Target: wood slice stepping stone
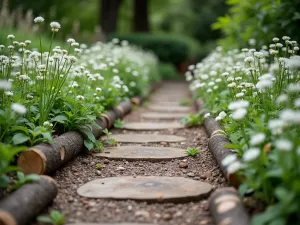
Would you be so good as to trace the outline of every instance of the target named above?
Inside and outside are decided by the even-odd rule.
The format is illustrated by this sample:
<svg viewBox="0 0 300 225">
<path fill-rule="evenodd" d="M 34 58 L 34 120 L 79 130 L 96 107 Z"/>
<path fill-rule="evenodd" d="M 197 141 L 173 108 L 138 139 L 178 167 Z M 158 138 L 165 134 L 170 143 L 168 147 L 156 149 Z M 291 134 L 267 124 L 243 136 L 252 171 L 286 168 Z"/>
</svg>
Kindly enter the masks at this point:
<svg viewBox="0 0 300 225">
<path fill-rule="evenodd" d="M 141 114 L 141 117 L 145 119 L 171 119 L 169 120 L 176 119 L 180 119 L 186 116 L 188 116 L 188 114 L 186 113 L 161 113 L 151 112 L 147 112 L 149 113 L 145 113 Z"/>
<path fill-rule="evenodd" d="M 131 161 L 143 160 L 148 161 L 155 161 L 153 162 L 160 161 L 169 160 L 177 158 L 178 159 L 186 157 L 188 155 L 184 152 L 186 151 L 185 149 L 166 147 L 156 147 L 134 146 L 122 146 L 120 147 L 113 147 L 105 148 L 103 152 L 93 154 L 96 156 L 104 158 L 115 159 L 119 160 L 123 159 Z"/>
<path fill-rule="evenodd" d="M 109 136 L 114 139 L 118 142 L 125 143 L 146 143 L 165 142 L 178 142 L 185 141 L 186 139 L 186 138 L 178 136 L 170 135 L 163 135 L 145 134 L 117 134 Z M 104 136 L 103 139 L 106 139 Z"/>
<path fill-rule="evenodd" d="M 212 185 L 202 182 L 186 178 L 178 177 L 147 176 L 131 177 L 133 176 L 125 176 L 121 177 L 114 177 L 99 179 L 89 182 L 80 187 L 76 192 L 81 196 L 91 198 L 111 199 L 118 200 L 133 200 L 153 202 L 185 202 L 200 199 L 204 197 L 207 197 L 212 190 Z"/>
<path fill-rule="evenodd" d="M 176 129 L 183 128 L 185 127 L 181 124 L 177 122 L 175 124 L 174 122 L 170 123 L 162 123 L 144 122 L 133 122 L 131 123 L 126 123 L 124 126 L 125 129 L 132 130 L 159 130 L 172 129 Z"/>
<path fill-rule="evenodd" d="M 74 223 L 70 223 L 66 225 L 153 225 L 155 224 L 137 223 L 93 223 L 81 222 L 78 222 Z"/>
<path fill-rule="evenodd" d="M 153 111 L 160 112 L 191 112 L 191 107 L 181 106 L 168 106 L 154 105 L 150 105 L 149 107 L 148 105 L 148 109 Z"/>
</svg>

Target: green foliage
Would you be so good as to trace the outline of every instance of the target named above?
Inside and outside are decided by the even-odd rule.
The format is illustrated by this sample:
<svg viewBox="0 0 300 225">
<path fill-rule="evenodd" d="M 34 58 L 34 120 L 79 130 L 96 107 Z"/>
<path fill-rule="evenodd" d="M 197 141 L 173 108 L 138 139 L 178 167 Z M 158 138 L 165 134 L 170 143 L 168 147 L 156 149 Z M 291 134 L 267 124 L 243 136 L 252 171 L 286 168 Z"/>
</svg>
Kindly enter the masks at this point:
<svg viewBox="0 0 300 225">
<path fill-rule="evenodd" d="M 6 145 L 2 143 L 0 143 L 0 191 L 2 188 L 6 188 L 11 182 L 11 176 L 10 178 L 7 174 L 11 172 L 17 171 L 19 169 L 15 166 L 12 166 L 11 164 L 14 160 L 17 154 L 25 150 L 25 148 L 23 147 L 13 147 L 10 145 Z"/>
<path fill-rule="evenodd" d="M 297 42 L 284 35 L 281 39 L 273 37 L 273 43 L 259 50 L 245 48 L 240 51 L 236 49 L 227 51 L 219 47 L 200 63 L 192 79 L 189 72 L 186 77 L 192 81 L 190 88 L 198 93 L 205 102 L 205 108 L 209 110 L 222 125 L 232 143 L 228 144 L 222 147 L 231 149 L 238 154 L 226 157 L 222 162 L 229 174 L 236 173 L 242 177 L 243 182 L 239 190 L 240 194 L 252 193 L 256 198 L 265 203 L 267 207 L 266 211 L 254 217 L 253 224 L 257 225 L 276 224 L 292 224 L 300 219 L 300 181 L 300 172 L 299 168 L 300 160 L 300 142 L 299 138 L 300 132 L 299 120 L 300 116 L 300 82 L 300 66 L 298 53 L 299 49 Z M 210 117 L 209 112 L 204 117 Z M 239 156 L 241 160 L 236 160 Z"/>
<path fill-rule="evenodd" d="M 103 169 L 103 165 L 102 164 L 98 164 L 97 163 L 96 168 L 99 170 Z"/>
<path fill-rule="evenodd" d="M 299 41 L 299 36 L 296 35 L 298 31 L 300 18 L 299 10 L 300 4 L 299 0 L 251 0 L 247 1 L 241 0 L 229 0 L 227 2 L 230 7 L 229 14 L 218 18 L 218 21 L 213 25 L 214 29 L 220 29 L 225 36 L 225 38 L 221 39 L 220 44 L 225 47 L 239 47 L 247 45 L 248 40 L 252 38 L 256 40 L 256 44 L 253 47 L 267 44 L 272 38 L 277 36 L 280 37 L 286 35 L 291 37 Z"/>
<path fill-rule="evenodd" d="M 124 124 L 125 125 L 123 120 L 121 119 L 117 119 L 114 123 L 114 127 L 117 128 L 124 128 Z"/>
<path fill-rule="evenodd" d="M 117 35 L 115 34 L 108 37 L 108 40 L 115 38 L 122 40 L 126 40 L 130 43 L 141 47 L 146 50 L 149 50 L 155 53 L 160 60 L 160 61 L 165 62 L 171 63 L 176 65 L 186 61 L 189 56 L 189 48 L 187 44 L 179 38 L 177 38 L 168 34 L 162 34 L 152 35 L 144 33 L 137 33 L 139 34 L 125 35 Z"/>
<path fill-rule="evenodd" d="M 63 225 L 65 221 L 65 219 L 64 214 L 56 210 L 52 210 L 50 213 L 50 216 L 40 216 L 36 219 L 39 221 L 43 223 L 48 223 L 54 225 Z"/>
<path fill-rule="evenodd" d="M 190 106 L 192 103 L 192 101 L 188 99 L 182 99 L 179 104 L 182 106 Z"/>
<path fill-rule="evenodd" d="M 180 121 L 182 124 L 188 127 L 193 127 L 201 125 L 203 123 L 204 119 L 201 114 L 202 113 L 196 113 L 198 114 L 193 115 L 195 114 L 190 114 L 189 116 L 183 117 Z"/>
<path fill-rule="evenodd" d="M 199 151 L 199 149 L 197 148 L 189 148 L 184 152 L 190 156 L 195 157 L 198 155 Z"/>
<path fill-rule="evenodd" d="M 161 78 L 165 80 L 178 79 L 183 78 L 183 76 L 179 75 L 174 65 L 169 63 L 160 63 L 158 67 L 159 75 L 160 73 Z"/>
<path fill-rule="evenodd" d="M 24 175 L 24 173 L 19 171 L 17 173 L 17 179 L 12 182 L 15 183 L 7 188 L 10 190 L 15 190 L 19 188 L 24 185 L 24 184 L 33 182 L 34 181 L 38 181 L 40 178 L 40 176 L 36 174 L 34 174 Z"/>
</svg>

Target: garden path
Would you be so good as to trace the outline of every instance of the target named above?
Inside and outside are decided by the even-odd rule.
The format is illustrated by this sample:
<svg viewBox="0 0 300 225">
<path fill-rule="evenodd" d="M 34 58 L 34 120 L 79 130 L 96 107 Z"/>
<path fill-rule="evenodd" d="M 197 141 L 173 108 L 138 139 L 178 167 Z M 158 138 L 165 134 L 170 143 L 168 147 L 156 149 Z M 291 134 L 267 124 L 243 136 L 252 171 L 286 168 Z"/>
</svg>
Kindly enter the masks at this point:
<svg viewBox="0 0 300 225">
<path fill-rule="evenodd" d="M 141 223 L 169 225 L 186 225 L 191 224 L 196 225 L 213 224 L 208 208 L 208 200 L 209 192 L 221 186 L 227 186 L 226 181 L 208 148 L 208 138 L 203 127 L 187 128 L 174 126 L 178 121 L 178 116 L 173 115 L 195 112 L 191 104 L 187 106 L 180 106 L 179 102 L 191 101 L 186 82 L 165 82 L 151 97 L 148 102 L 141 107 L 133 110 L 124 120 L 126 126 L 130 129 L 113 129 L 112 133 L 119 139 L 118 147 L 110 150 L 107 146 L 102 154 L 82 154 L 55 173 L 54 177 L 58 183 L 59 193 L 53 205 L 46 210 L 59 209 L 64 213 L 69 224 L 79 224 L 83 225 L 98 224 L 136 224 Z M 161 158 L 170 153 L 161 154 L 156 150 L 151 152 L 151 149 L 167 148 L 172 150 L 172 154 L 180 152 L 181 156 L 169 159 L 153 160 L 152 157 Z M 186 156 L 183 151 L 189 147 L 199 147 L 199 153 L 196 157 Z M 106 151 L 114 151 L 121 155 L 125 153 L 128 157 L 121 159 L 108 158 Z M 143 151 L 142 159 L 134 154 L 128 154 L 126 150 L 130 149 L 138 153 L 140 146 Z M 149 113 L 158 115 L 156 116 L 145 117 Z M 135 124 L 134 129 L 130 128 L 131 123 Z M 103 169 L 98 169 L 100 164 Z"/>
</svg>

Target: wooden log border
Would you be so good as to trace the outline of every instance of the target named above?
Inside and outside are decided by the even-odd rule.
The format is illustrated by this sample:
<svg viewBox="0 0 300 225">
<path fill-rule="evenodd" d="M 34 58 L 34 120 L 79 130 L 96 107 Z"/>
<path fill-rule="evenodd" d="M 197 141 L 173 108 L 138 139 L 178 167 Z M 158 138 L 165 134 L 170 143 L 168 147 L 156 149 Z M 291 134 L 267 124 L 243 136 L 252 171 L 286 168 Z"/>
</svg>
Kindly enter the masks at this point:
<svg viewBox="0 0 300 225">
<path fill-rule="evenodd" d="M 210 150 L 213 154 L 220 167 L 222 172 L 229 182 L 232 185 L 237 188 L 241 183 L 241 182 L 236 174 L 232 174 L 228 173 L 226 168 L 222 164 L 222 160 L 226 157 L 230 155 L 234 155 L 236 154 L 232 149 L 224 148 L 224 145 L 232 142 L 225 136 L 225 132 L 222 128 L 220 124 L 213 118 L 208 117 L 204 119 L 204 126 L 207 134 L 209 138 L 209 142 L 208 146 Z M 202 115 L 203 117 L 208 111 L 204 108 L 203 103 L 203 101 L 202 101 L 198 99 L 198 100 L 193 101 L 199 111 Z"/>
<path fill-rule="evenodd" d="M 58 192 L 57 183 L 50 177 L 44 175 L 40 176 L 40 180 L 30 183 L 24 185 L 20 188 L 14 192 L 3 199 L 0 203 L 0 225 L 22 225 L 29 224 L 31 220 L 35 218 L 49 203 L 51 203 L 56 196 Z"/>
<path fill-rule="evenodd" d="M 74 131 L 70 131 L 72 132 L 67 132 L 55 138 L 54 139 L 52 144 L 48 143 L 43 143 L 32 147 L 20 155 L 17 161 L 18 167 L 26 174 L 34 173 L 37 174 L 48 174 L 54 171 L 66 163 L 78 154 L 82 150 L 84 149 L 84 136 L 80 132 Z M 131 111 L 133 105 L 137 99 L 139 105 L 145 100 L 147 96 L 141 96 L 143 97 L 138 97 L 122 102 L 116 107 L 100 115 L 100 118 L 96 119 L 96 124 L 100 127 L 94 126 L 92 128 L 92 132 L 96 139 L 97 139 L 103 134 L 102 129 L 106 128 L 108 129 L 112 127 L 116 119 L 122 118 Z M 161 83 L 152 85 L 149 93 L 157 89 Z"/>
<path fill-rule="evenodd" d="M 233 188 L 227 188 L 220 188 L 215 191 L 210 197 L 209 202 L 209 207 L 213 218 L 216 225 L 250 225 L 250 219 L 247 212 L 244 207 L 241 199 L 237 191 Z"/>
</svg>

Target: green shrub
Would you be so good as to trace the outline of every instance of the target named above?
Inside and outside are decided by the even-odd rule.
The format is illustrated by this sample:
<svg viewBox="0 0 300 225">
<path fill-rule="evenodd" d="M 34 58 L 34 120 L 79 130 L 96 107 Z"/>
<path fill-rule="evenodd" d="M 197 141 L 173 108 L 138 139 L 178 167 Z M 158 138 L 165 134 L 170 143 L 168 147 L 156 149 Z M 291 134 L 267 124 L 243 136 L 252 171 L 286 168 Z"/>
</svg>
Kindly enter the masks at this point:
<svg viewBox="0 0 300 225">
<path fill-rule="evenodd" d="M 176 79 L 184 78 L 183 76 L 179 75 L 174 66 L 175 65 L 173 65 L 169 63 L 160 63 L 158 67 L 159 75 L 160 73 L 161 78 L 165 80 Z"/>
<path fill-rule="evenodd" d="M 220 29 L 225 34 L 225 38 L 220 40 L 220 45 L 228 47 L 238 47 L 245 46 L 249 39 L 255 39 L 256 43 L 253 47 L 261 46 L 267 44 L 269 40 L 276 36 L 280 37 L 285 35 L 290 37 L 299 42 L 298 28 L 299 28 L 300 15 L 299 11 L 300 3 L 298 0 L 283 0 L 279 1 L 269 0 L 251 0 L 247 1 L 241 0 L 230 0 L 226 2 L 231 6 L 228 14 L 222 17 L 219 17 L 217 22 L 213 26 L 214 29 Z"/>
<path fill-rule="evenodd" d="M 108 37 L 108 40 L 112 40 L 113 38 L 117 38 L 121 40 L 126 40 L 130 43 L 141 47 L 146 50 L 150 50 L 156 54 L 161 62 L 171 63 L 176 65 L 181 63 L 185 61 L 189 58 L 189 47 L 187 43 L 179 38 L 173 36 L 169 34 L 161 34 L 155 35 L 139 33 L 138 34 L 120 35 L 115 34 Z"/>
</svg>

